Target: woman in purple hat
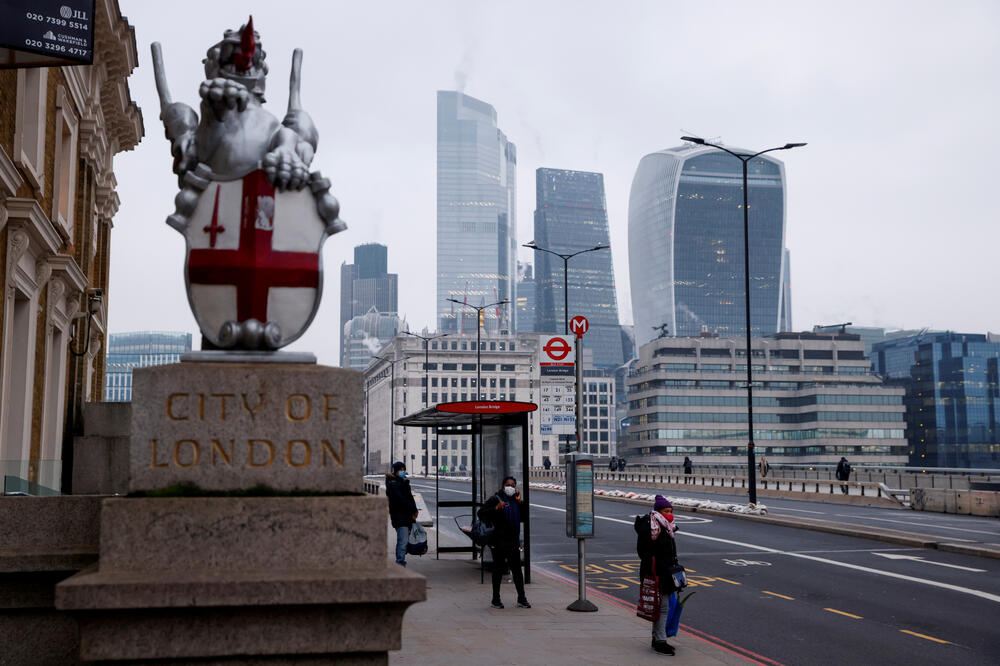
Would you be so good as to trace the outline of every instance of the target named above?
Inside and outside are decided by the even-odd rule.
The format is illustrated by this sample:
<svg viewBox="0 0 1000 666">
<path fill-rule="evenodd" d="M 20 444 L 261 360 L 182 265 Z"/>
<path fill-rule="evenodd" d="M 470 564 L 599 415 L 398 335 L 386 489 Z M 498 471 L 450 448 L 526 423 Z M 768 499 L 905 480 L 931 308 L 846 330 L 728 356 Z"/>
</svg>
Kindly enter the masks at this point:
<svg viewBox="0 0 1000 666">
<path fill-rule="evenodd" d="M 656 495 L 652 511 L 644 516 L 637 517 L 634 526 L 637 536 L 637 552 L 640 558 L 640 579 L 652 573 L 652 568 L 655 560 L 655 572 L 658 578 L 662 597 L 659 617 L 653 624 L 651 648 L 658 653 L 672 656 L 676 650 L 667 642 L 666 629 L 670 597 L 675 590 L 670 568 L 678 564 L 674 534 L 677 529 L 673 522 L 673 511 L 671 502 L 661 495 Z"/>
</svg>

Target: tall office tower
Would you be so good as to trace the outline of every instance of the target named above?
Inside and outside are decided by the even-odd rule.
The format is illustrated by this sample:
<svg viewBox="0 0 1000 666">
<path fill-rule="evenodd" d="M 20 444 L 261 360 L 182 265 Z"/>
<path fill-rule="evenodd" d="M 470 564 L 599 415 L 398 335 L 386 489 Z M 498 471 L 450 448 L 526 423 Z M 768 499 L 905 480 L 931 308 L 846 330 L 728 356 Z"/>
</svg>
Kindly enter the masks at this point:
<svg viewBox="0 0 1000 666">
<path fill-rule="evenodd" d="M 610 246 L 608 223 L 602 173 L 541 168 L 536 171 L 536 207 L 534 219 L 534 239 L 537 246 L 561 253 L 567 254 L 601 245 Z M 600 250 L 579 255 L 569 261 L 567 281 L 569 316 L 584 315 L 589 321 L 590 327 L 585 339 L 586 346 L 594 350 L 594 367 L 616 368 L 626 361 L 624 357 L 615 286 L 611 250 Z M 560 258 L 546 252 L 535 252 L 538 302 L 536 313 L 536 329 L 541 332 L 563 333 L 565 327 L 564 314 L 564 265 Z"/>
<path fill-rule="evenodd" d="M 452 298 L 475 307 L 507 299 L 511 303 L 505 307 L 487 308 L 483 313 L 485 330 L 490 333 L 517 330 L 514 302 L 516 273 L 516 148 L 497 127 L 497 113 L 491 105 L 459 92 L 437 91 L 437 313 L 439 330 L 446 333 L 466 332 L 475 335 L 477 323 L 475 310 L 446 300 Z"/>
<path fill-rule="evenodd" d="M 657 337 L 654 327 L 665 325 L 671 336 L 696 336 L 706 331 L 724 337 L 745 336 L 745 280 L 742 175 L 741 161 L 711 147 L 686 145 L 646 155 L 640 162 L 632 184 L 629 205 L 629 248 L 631 289 L 637 347 Z M 765 155 L 750 161 L 748 175 L 751 331 L 754 336 L 775 334 L 791 324 L 788 254 L 785 248 L 785 182 L 783 162 Z"/>
<path fill-rule="evenodd" d="M 536 283 L 534 279 L 532 265 L 517 261 L 518 277 L 516 295 L 516 333 L 532 332 L 536 331 L 535 317 L 537 306 L 536 293 L 537 295 Z"/>
<path fill-rule="evenodd" d="M 909 463 L 914 466 L 980 468 L 996 468 L 1000 463 L 1000 354 L 1000 336 L 922 331 L 910 336 L 873 343 L 871 359 L 874 372 L 886 378 L 886 383 L 903 387 L 906 425 L 905 435 L 909 445 Z"/>
<path fill-rule="evenodd" d="M 380 313 L 394 315 L 398 313 L 398 275 L 387 273 L 387 246 L 376 243 L 367 243 L 354 247 L 354 264 L 343 263 L 341 268 L 340 359 L 340 367 L 348 367 L 350 363 L 348 347 L 344 333 L 346 324 L 356 317 L 363 317 L 373 308 Z"/>
</svg>

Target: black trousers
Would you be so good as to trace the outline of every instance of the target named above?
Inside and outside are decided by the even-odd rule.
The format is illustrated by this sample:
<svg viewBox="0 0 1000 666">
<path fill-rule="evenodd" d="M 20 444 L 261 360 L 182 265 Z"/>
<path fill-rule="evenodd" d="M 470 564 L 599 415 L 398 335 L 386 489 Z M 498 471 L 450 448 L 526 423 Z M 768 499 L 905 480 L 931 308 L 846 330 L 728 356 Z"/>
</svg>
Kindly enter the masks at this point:
<svg viewBox="0 0 1000 666">
<path fill-rule="evenodd" d="M 500 587 L 504 572 L 509 567 L 511 571 L 513 580 L 519 600 L 525 599 L 524 583 L 520 560 L 520 553 L 517 543 L 502 542 L 490 547 L 493 559 L 492 580 L 493 599 L 500 599 Z"/>
</svg>

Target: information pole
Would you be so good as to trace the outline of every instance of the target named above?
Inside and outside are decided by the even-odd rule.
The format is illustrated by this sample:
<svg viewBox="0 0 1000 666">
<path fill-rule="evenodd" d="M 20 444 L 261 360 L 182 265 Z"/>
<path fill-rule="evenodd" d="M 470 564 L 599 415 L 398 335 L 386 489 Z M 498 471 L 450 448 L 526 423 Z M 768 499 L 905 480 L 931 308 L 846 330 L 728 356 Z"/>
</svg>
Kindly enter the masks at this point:
<svg viewBox="0 0 1000 666">
<path fill-rule="evenodd" d="M 566 456 L 567 500 L 567 536 L 578 539 L 578 599 L 567 607 L 569 611 L 593 612 L 599 609 L 586 598 L 586 570 L 585 539 L 594 537 L 594 505 L 593 486 L 594 482 L 593 461 L 589 455 L 573 451 Z"/>
</svg>

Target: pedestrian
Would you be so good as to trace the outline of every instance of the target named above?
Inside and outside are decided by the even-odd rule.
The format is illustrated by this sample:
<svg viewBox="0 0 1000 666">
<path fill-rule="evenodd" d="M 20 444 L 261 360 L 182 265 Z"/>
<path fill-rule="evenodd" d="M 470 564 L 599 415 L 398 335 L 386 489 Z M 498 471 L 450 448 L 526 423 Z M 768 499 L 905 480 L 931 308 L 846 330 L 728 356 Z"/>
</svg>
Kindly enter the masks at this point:
<svg viewBox="0 0 1000 666">
<path fill-rule="evenodd" d="M 617 470 L 617 468 L 618 460 L 616 456 L 612 456 L 610 459 L 609 464 L 609 471 L 613 472 Z"/>
<path fill-rule="evenodd" d="M 625 458 L 623 457 L 619 457 L 618 462 L 618 470 L 622 472 L 624 472 L 626 467 L 627 462 Z"/>
<path fill-rule="evenodd" d="M 545 470 L 550 470 L 552 465 L 550 458 L 546 456 L 546 457 L 543 458 L 543 466 Z"/>
<path fill-rule="evenodd" d="M 690 477 L 692 474 L 693 464 L 689 457 L 685 456 L 683 464 L 684 473 L 685 477 Z M 685 483 L 688 483 L 692 480 L 685 478 Z"/>
<path fill-rule="evenodd" d="M 410 483 L 406 476 L 405 463 L 398 461 L 392 464 L 392 474 L 386 474 L 386 495 L 388 499 L 391 524 L 396 531 L 396 548 L 395 552 L 396 564 L 406 567 L 406 548 L 411 527 L 416 520 L 418 512 L 410 487 Z"/>
<path fill-rule="evenodd" d="M 764 478 L 766 477 L 769 470 L 769 464 L 767 461 L 766 456 L 762 456 L 759 465 L 761 477 Z"/>
<path fill-rule="evenodd" d="M 654 573 L 654 561 L 661 595 L 660 612 L 657 620 L 653 623 L 651 648 L 657 653 L 669 655 L 675 654 L 675 649 L 667 641 L 666 631 L 671 597 L 676 592 L 670 569 L 678 565 L 675 535 L 677 528 L 674 524 L 672 505 L 664 496 L 656 495 L 652 511 L 645 516 L 637 517 L 634 526 L 637 536 L 637 552 L 640 559 L 640 580 L 645 577 Z"/>
<path fill-rule="evenodd" d="M 846 458 L 842 456 L 836 468 L 836 478 L 841 481 L 848 482 L 852 469 Z M 841 485 L 842 494 L 848 494 L 848 485 Z"/>
<path fill-rule="evenodd" d="M 524 515 L 521 496 L 515 477 L 507 476 L 497 493 L 488 499 L 478 513 L 480 520 L 493 527 L 489 545 L 493 557 L 492 572 L 492 594 L 491 607 L 500 609 L 504 608 L 500 595 L 500 585 L 505 571 L 509 567 L 517 593 L 517 608 L 532 608 L 525 595 L 520 553 L 520 523 L 524 521 Z"/>
</svg>

